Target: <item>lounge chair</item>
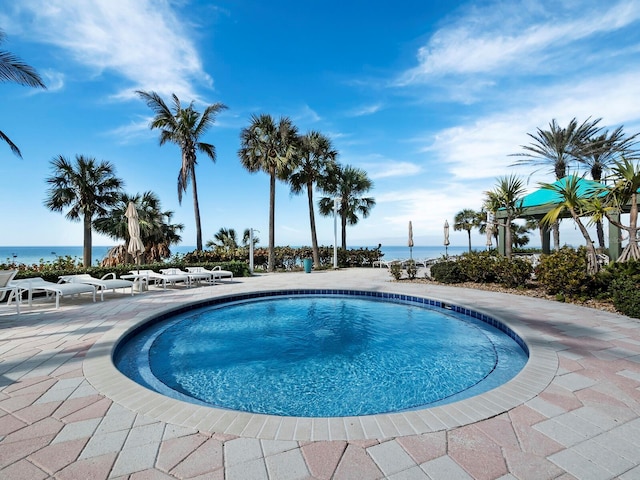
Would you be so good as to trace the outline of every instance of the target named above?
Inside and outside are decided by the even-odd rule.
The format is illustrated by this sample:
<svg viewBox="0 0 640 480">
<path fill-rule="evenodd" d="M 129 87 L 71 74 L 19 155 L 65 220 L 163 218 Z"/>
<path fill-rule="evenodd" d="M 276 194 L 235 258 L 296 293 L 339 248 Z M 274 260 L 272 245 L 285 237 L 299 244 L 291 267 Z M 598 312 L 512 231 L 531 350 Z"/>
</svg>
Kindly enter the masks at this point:
<svg viewBox="0 0 640 480">
<path fill-rule="evenodd" d="M 34 277 L 30 278 L 15 280 L 11 284 L 18 287 L 18 292 L 17 297 L 21 297 L 24 292 L 28 292 L 28 305 L 32 306 L 32 300 L 33 292 L 41 291 L 45 293 L 47 297 L 55 295 L 56 303 L 56 309 L 58 309 L 60 298 L 67 296 L 78 295 L 82 293 L 91 293 L 95 303 L 96 295 L 96 286 L 82 283 L 55 283 L 46 281 L 41 277 Z M 16 298 L 18 302 L 21 299 Z"/>
<path fill-rule="evenodd" d="M 225 270 L 221 270 L 220 267 L 216 267 L 210 271 L 204 267 L 200 266 L 198 267 L 186 267 L 187 271 L 192 274 L 197 274 L 208 275 L 210 279 L 210 284 L 215 284 L 215 281 L 219 279 L 221 280 L 223 276 L 229 277 L 230 276 L 233 280 L 233 273 Z"/>
<path fill-rule="evenodd" d="M 171 276 L 174 275 L 186 275 L 188 279 L 189 286 L 193 284 L 194 282 L 198 283 L 203 280 L 210 284 L 214 283 L 211 273 L 207 272 L 193 272 L 189 271 L 185 272 L 177 268 L 170 268 L 168 269 L 161 269 L 160 271 L 162 274 Z"/>
<path fill-rule="evenodd" d="M 105 290 L 112 290 L 114 291 L 119 288 L 125 289 L 130 288 L 131 290 L 131 294 L 133 297 L 133 288 L 134 284 L 132 281 L 124 279 L 118 279 L 115 277 L 115 273 L 112 272 L 105 275 L 99 279 L 95 278 L 88 274 L 64 275 L 59 277 L 62 281 L 69 283 L 83 283 L 97 286 L 102 295 Z"/>
<path fill-rule="evenodd" d="M 17 270 L 0 270 L 0 301 L 3 301 L 8 292 L 9 296 L 7 300 L 7 307 L 14 296 L 16 300 L 16 306 L 18 315 L 20 312 L 20 299 L 18 287 L 11 282 L 17 273 Z"/>
<path fill-rule="evenodd" d="M 129 272 L 134 275 L 141 276 L 146 276 L 149 282 L 153 281 L 156 285 L 160 282 L 165 290 L 167 285 L 167 284 L 174 285 L 178 282 L 184 282 L 188 286 L 190 286 L 190 281 L 189 277 L 185 274 L 181 274 L 169 275 L 161 273 L 158 273 L 152 270 L 133 270 Z"/>
</svg>

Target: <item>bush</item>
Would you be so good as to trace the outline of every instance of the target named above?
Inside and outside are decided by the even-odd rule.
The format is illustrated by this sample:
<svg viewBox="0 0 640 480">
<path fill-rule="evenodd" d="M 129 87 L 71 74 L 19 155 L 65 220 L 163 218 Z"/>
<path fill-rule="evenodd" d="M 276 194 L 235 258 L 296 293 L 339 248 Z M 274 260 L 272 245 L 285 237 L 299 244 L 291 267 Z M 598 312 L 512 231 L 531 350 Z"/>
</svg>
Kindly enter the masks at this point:
<svg viewBox="0 0 640 480">
<path fill-rule="evenodd" d="M 469 281 L 477 283 L 494 283 L 497 278 L 497 253 L 491 252 L 472 252 L 463 254 L 458 261 L 460 268 L 465 279 L 464 281 Z"/>
<path fill-rule="evenodd" d="M 439 282 L 449 284 L 466 282 L 466 278 L 458 262 L 449 260 L 438 262 L 430 267 L 430 272 L 433 279 Z"/>
<path fill-rule="evenodd" d="M 587 261 L 586 250 L 583 246 L 576 250 L 569 247 L 564 247 L 559 250 L 550 254 L 541 256 L 539 264 L 536 269 L 536 274 L 539 284 L 544 288 L 546 292 L 552 295 L 561 294 L 567 297 L 574 297 L 584 295 L 592 290 L 595 278 L 587 273 Z"/>
<path fill-rule="evenodd" d="M 523 258 L 513 258 L 509 260 L 505 257 L 501 257 L 495 262 L 496 266 L 497 281 L 504 286 L 513 288 L 524 287 L 530 281 L 533 271 L 533 267 L 530 261 Z"/>
<path fill-rule="evenodd" d="M 410 280 L 416 279 L 415 278 L 417 274 L 417 267 L 415 261 L 411 260 L 407 262 L 406 267 L 407 275 L 409 279 Z"/>
<path fill-rule="evenodd" d="M 389 270 L 390 275 L 396 280 L 396 281 L 401 279 L 402 273 L 402 265 L 399 263 L 394 263 L 390 265 Z"/>
<path fill-rule="evenodd" d="M 613 303 L 616 309 L 627 316 L 635 318 L 640 318 L 640 276 L 627 274 L 625 273 L 612 281 L 610 287 Z"/>
</svg>

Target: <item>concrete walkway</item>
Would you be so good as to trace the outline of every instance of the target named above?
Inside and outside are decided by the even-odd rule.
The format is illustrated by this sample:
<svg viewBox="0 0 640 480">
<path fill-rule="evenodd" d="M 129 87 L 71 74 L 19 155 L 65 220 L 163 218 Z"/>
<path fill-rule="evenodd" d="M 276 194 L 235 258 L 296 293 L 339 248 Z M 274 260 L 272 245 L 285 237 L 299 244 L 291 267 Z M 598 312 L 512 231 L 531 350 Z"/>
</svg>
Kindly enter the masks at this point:
<svg viewBox="0 0 640 480">
<path fill-rule="evenodd" d="M 103 302 L 92 303 L 89 298 L 63 299 L 59 311 L 52 303 L 39 298 L 18 317 L 13 309 L 0 304 L 0 479 L 241 479 L 391 479 L 518 478 L 640 479 L 640 321 L 595 310 L 531 298 L 441 286 L 392 282 L 385 269 L 355 269 L 338 271 L 276 274 L 236 279 L 232 283 L 194 288 L 156 289 L 134 296 L 108 292 Z M 145 398 L 138 406 L 131 397 L 146 398 L 134 385 L 132 395 L 122 393 L 130 387 L 128 379 L 120 379 L 121 391 L 102 380 L 113 373 L 105 366 L 115 334 L 154 313 L 198 300 L 243 292 L 295 288 L 340 288 L 403 293 L 448 301 L 495 315 L 526 336 L 528 344 L 544 359 L 544 369 L 533 365 L 527 374 L 517 377 L 504 391 L 504 409 L 479 421 L 474 416 L 481 402 L 453 404 L 449 411 L 428 409 L 417 414 L 329 420 L 338 429 L 323 440 L 314 440 L 313 425 L 305 418 L 275 425 L 268 419 L 247 422 L 232 435 L 232 424 L 193 422 L 193 406 L 177 406 L 169 401 L 151 407 Z M 512 392 L 521 392 L 522 403 L 510 404 Z M 527 387 L 524 383 L 539 382 L 546 377 L 544 384 Z M 452 411 L 468 420 L 461 422 Z M 203 418 L 215 418 L 214 411 Z"/>
</svg>

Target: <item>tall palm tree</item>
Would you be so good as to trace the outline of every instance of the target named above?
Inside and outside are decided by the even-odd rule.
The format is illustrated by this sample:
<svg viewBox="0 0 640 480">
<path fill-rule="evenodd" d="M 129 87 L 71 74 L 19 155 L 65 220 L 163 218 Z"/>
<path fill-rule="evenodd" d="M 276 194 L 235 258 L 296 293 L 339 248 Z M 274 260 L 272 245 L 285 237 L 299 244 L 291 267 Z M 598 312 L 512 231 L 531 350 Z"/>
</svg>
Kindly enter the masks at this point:
<svg viewBox="0 0 640 480">
<path fill-rule="evenodd" d="M 527 133 L 532 141 L 529 145 L 522 146 L 525 152 L 511 155 L 524 157 L 514 163 L 516 164 L 549 167 L 555 175 L 555 179 L 559 180 L 567 175 L 567 170 L 571 163 L 575 162 L 580 158 L 583 147 L 592 138 L 598 134 L 601 129 L 598 125 L 601 119 L 592 120 L 588 119 L 581 124 L 574 117 L 566 127 L 560 127 L 555 119 L 550 122 L 548 130 L 537 129 L 535 134 Z M 560 243 L 558 221 L 552 224 L 554 236 L 554 247 L 557 251 L 560 247 Z"/>
<path fill-rule="evenodd" d="M 268 270 L 272 272 L 274 268 L 275 252 L 275 191 L 276 179 L 286 180 L 295 168 L 298 160 L 298 131 L 289 118 L 283 117 L 276 123 L 270 115 L 262 114 L 258 116 L 252 115 L 250 125 L 241 131 L 241 146 L 238 155 L 243 167 L 252 173 L 262 171 L 270 176 Z"/>
<path fill-rule="evenodd" d="M 46 89 L 46 86 L 36 70 L 24 63 L 21 59 L 7 51 L 0 50 L 0 82 L 13 82 L 21 85 Z M 20 150 L 9 138 L 4 132 L 0 131 L 0 139 L 7 143 L 14 154 L 22 158 Z M 0 44 L 4 41 L 6 36 L 4 32 L 0 29 Z"/>
<path fill-rule="evenodd" d="M 162 211 L 159 197 L 154 192 L 148 191 L 142 194 L 130 195 L 122 193 L 118 201 L 106 215 L 96 218 L 93 223 L 95 230 L 117 240 L 124 240 L 125 244 L 115 247 L 108 253 L 107 258 L 109 265 L 131 262 L 132 259 L 127 251 L 127 246 L 129 239 L 128 221 L 125 215 L 129 202 L 133 202 L 138 213 L 141 240 L 145 247 L 144 262 L 160 261 L 171 256 L 170 246 L 180 243 L 181 239 L 179 232 L 183 230 L 184 225 L 171 223 L 173 211 Z"/>
<path fill-rule="evenodd" d="M 179 204 L 181 203 L 183 194 L 191 182 L 196 226 L 196 247 L 197 251 L 202 251 L 202 235 L 195 169 L 197 162 L 196 151 L 202 152 L 215 162 L 216 158 L 215 145 L 198 141 L 214 123 L 217 114 L 228 107 L 220 102 L 207 106 L 201 114 L 195 110 L 193 101 L 184 109 L 176 95 L 172 94 L 173 104 L 171 110 L 161 97 L 156 92 L 135 91 L 154 112 L 155 116 L 151 122 L 150 129 L 160 129 L 159 143 L 163 146 L 167 141 L 176 144 L 181 149 L 182 161 L 177 183 Z"/>
<path fill-rule="evenodd" d="M 306 186 L 310 221 L 313 258 L 316 268 L 320 268 L 320 261 L 315 219 L 313 197 L 313 190 L 315 185 L 324 180 L 331 171 L 335 170 L 335 163 L 338 153 L 334 148 L 330 139 L 317 131 L 311 131 L 300 138 L 299 162 L 296 168 L 291 174 L 289 178 L 292 193 L 300 194 Z"/>
<path fill-rule="evenodd" d="M 319 210 L 322 215 L 327 216 L 332 214 L 334 206 L 334 198 L 338 199 L 338 213 L 341 219 L 342 249 L 346 249 L 346 225 L 357 225 L 359 219 L 358 215 L 367 218 L 376 203 L 373 197 L 361 196 L 373 188 L 373 183 L 368 177 L 366 171 L 349 165 L 343 166 L 337 165 L 335 173 L 331 173 L 320 187 L 329 196 L 321 198 L 319 202 Z"/>
<path fill-rule="evenodd" d="M 552 184 L 544 183 L 540 184 L 542 188 L 553 191 L 560 197 L 560 201 L 542 218 L 541 223 L 544 225 L 549 225 L 556 221 L 564 211 L 568 211 L 585 239 L 587 252 L 587 265 L 588 273 L 593 274 L 597 273 L 599 266 L 597 259 L 597 253 L 595 249 L 594 244 L 587 229 L 581 220 L 581 216 L 588 213 L 592 210 L 590 199 L 586 196 L 578 192 L 579 182 L 580 178 L 576 176 L 568 176 L 564 182 L 556 182 Z"/>
<path fill-rule="evenodd" d="M 501 224 L 495 221 L 498 226 L 504 227 L 505 233 L 505 253 L 507 258 L 511 258 L 513 245 L 512 236 L 512 222 L 522 212 L 522 199 L 525 193 L 525 188 L 523 182 L 516 176 L 512 175 L 508 177 L 499 177 L 497 185 L 493 190 L 486 192 L 486 199 L 485 203 L 488 209 L 494 213 L 503 207 L 507 215 L 505 222 Z"/>
<path fill-rule="evenodd" d="M 84 238 L 83 243 L 83 263 L 85 267 L 91 266 L 92 252 L 92 222 L 94 217 L 105 216 L 108 211 L 119 199 L 123 182 L 115 176 L 115 168 L 111 163 L 103 161 L 98 164 L 94 158 L 77 155 L 75 165 L 61 155 L 51 161 L 55 173 L 45 181 L 50 185 L 44 205 L 52 211 L 62 212 L 66 207 L 71 207 L 66 214 L 67 219 L 74 221 L 83 221 Z"/>
<path fill-rule="evenodd" d="M 612 164 L 623 156 L 630 158 L 634 157 L 633 147 L 637 144 L 636 137 L 640 134 L 636 133 L 628 138 L 624 133 L 622 125 L 612 132 L 606 131 L 588 140 L 581 150 L 578 159 L 581 164 L 588 170 L 593 180 L 600 182 Z M 601 220 L 596 221 L 596 228 L 597 236 L 600 248 L 605 248 L 605 242 L 603 225 Z"/>
<path fill-rule="evenodd" d="M 474 228 L 479 228 L 481 224 L 478 215 L 478 213 L 471 209 L 464 209 L 457 213 L 454 218 L 454 226 L 453 224 L 454 231 L 460 231 L 464 230 L 467 231 L 468 237 L 468 249 L 471 254 L 471 230 Z"/>
</svg>

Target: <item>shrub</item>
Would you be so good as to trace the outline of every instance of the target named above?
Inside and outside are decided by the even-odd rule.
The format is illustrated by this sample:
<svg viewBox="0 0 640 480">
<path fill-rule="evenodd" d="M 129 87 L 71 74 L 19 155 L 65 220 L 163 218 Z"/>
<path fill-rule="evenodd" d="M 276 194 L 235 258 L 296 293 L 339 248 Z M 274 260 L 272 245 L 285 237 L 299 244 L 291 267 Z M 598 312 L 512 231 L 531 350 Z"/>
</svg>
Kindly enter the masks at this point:
<svg viewBox="0 0 640 480">
<path fill-rule="evenodd" d="M 636 276 L 624 274 L 612 281 L 610 286 L 613 303 L 616 309 L 627 316 L 635 318 L 640 318 L 640 276 Z"/>
<path fill-rule="evenodd" d="M 396 280 L 400 280 L 400 279 L 402 275 L 402 265 L 398 263 L 394 263 L 390 265 L 389 270 L 390 275 Z"/>
<path fill-rule="evenodd" d="M 449 260 L 444 261 L 438 262 L 431 266 L 430 269 L 431 276 L 438 282 L 451 284 L 452 283 L 461 283 L 467 280 L 458 262 Z"/>
<path fill-rule="evenodd" d="M 497 277 L 497 253 L 489 252 L 472 252 L 470 253 L 465 253 L 458 261 L 461 270 L 465 279 L 464 281 L 469 281 L 477 283 L 492 283 L 496 281 Z"/>
<path fill-rule="evenodd" d="M 416 279 L 415 278 L 417 274 L 417 267 L 415 261 L 411 260 L 407 262 L 406 267 L 407 275 L 410 280 Z"/>
<path fill-rule="evenodd" d="M 536 275 L 539 283 L 550 295 L 562 294 L 567 297 L 574 297 L 591 291 L 594 278 L 587 273 L 587 263 L 586 250 L 583 246 L 576 250 L 569 247 L 564 247 L 559 250 L 550 254 L 541 256 L 540 261 L 536 269 Z"/>
<path fill-rule="evenodd" d="M 530 281 L 533 271 L 533 266 L 527 259 L 517 258 L 508 259 L 505 257 L 501 257 L 495 261 L 496 269 L 497 281 L 504 286 L 515 288 L 524 286 Z"/>
</svg>

